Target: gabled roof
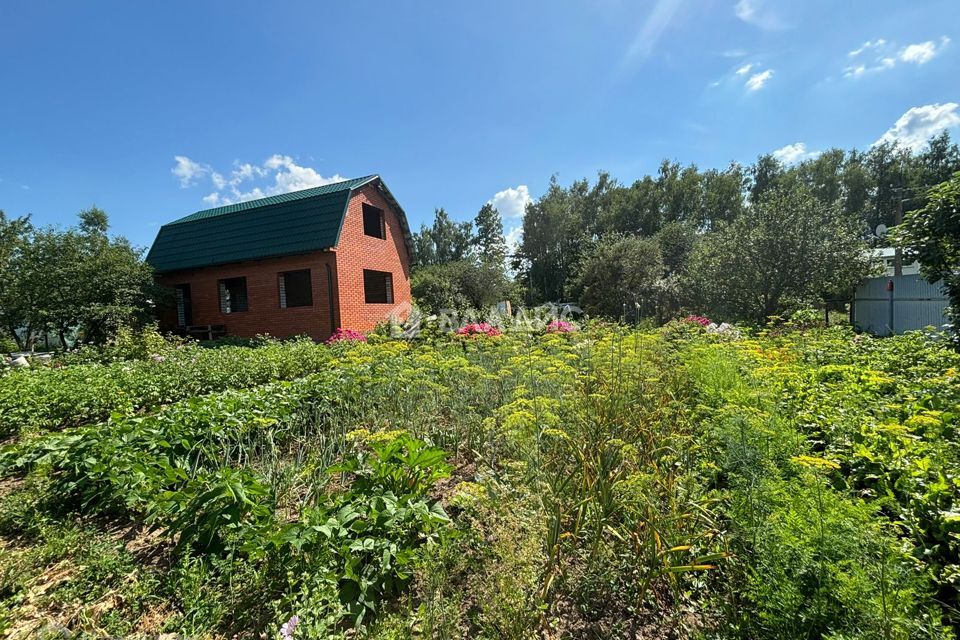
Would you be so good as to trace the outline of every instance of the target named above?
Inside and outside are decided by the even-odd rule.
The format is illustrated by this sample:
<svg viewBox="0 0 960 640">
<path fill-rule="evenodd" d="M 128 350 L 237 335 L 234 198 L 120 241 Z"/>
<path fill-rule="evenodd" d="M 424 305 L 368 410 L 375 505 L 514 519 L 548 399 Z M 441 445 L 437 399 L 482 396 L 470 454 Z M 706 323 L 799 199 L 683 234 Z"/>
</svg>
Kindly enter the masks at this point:
<svg viewBox="0 0 960 640">
<path fill-rule="evenodd" d="M 396 210 L 400 219 L 408 252 L 410 248 L 410 235 L 405 215 L 377 174 L 363 177 L 196 212 L 162 226 L 147 256 L 146 261 L 159 273 L 329 249 L 337 245 L 348 201 L 356 189 L 375 182 L 384 196 Z"/>
</svg>

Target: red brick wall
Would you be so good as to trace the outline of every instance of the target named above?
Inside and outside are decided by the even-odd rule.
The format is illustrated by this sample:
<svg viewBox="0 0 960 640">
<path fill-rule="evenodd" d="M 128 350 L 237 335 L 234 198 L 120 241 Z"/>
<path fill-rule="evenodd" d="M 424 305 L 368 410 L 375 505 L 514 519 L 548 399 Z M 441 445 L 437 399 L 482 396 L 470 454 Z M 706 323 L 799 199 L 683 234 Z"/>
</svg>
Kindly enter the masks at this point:
<svg viewBox="0 0 960 640">
<path fill-rule="evenodd" d="M 340 297 L 340 320 L 343 328 L 365 331 L 372 329 L 380 322 L 394 315 L 405 318 L 409 312 L 411 300 L 410 287 L 410 261 L 398 215 L 379 191 L 376 184 L 368 184 L 354 194 L 349 203 L 336 252 Z M 393 304 L 369 304 L 365 303 L 363 276 L 363 269 L 391 272 L 393 282 Z M 363 228 L 362 203 L 368 203 L 383 210 L 386 234 L 386 239 L 365 236 Z"/>
<path fill-rule="evenodd" d="M 327 265 L 332 268 L 335 298 L 337 290 L 337 271 L 336 258 L 334 252 L 319 252 L 314 254 L 266 259 L 171 273 L 158 277 L 159 284 L 172 287 L 179 284 L 191 284 L 192 320 L 193 325 L 221 324 L 226 326 L 228 336 L 253 337 L 259 334 L 269 334 L 276 337 L 289 337 L 297 335 L 308 335 L 317 340 L 327 339 L 335 327 L 330 326 Z M 314 305 L 305 307 L 280 308 L 278 273 L 310 268 Z M 218 280 L 246 276 L 248 311 L 225 314 L 220 311 Z M 168 312 L 161 315 L 162 329 L 173 329 L 169 322 L 176 322 L 176 315 Z M 334 306 L 335 325 L 339 322 L 339 310 Z"/>
<path fill-rule="evenodd" d="M 404 319 L 410 310 L 410 262 L 398 214 L 382 196 L 374 183 L 355 193 L 349 203 L 336 250 L 305 255 L 283 257 L 175 272 L 158 277 L 159 284 L 171 287 L 180 284 L 191 284 L 192 325 L 225 325 L 228 335 L 248 337 L 264 334 L 280 337 L 307 335 L 317 340 L 325 340 L 337 326 L 366 332 L 393 314 Z M 313 306 L 280 309 L 278 273 L 307 268 L 311 270 Z M 249 311 L 226 314 L 220 311 L 218 280 L 246 276 Z M 364 298 L 363 269 L 391 272 L 393 279 L 393 304 L 367 304 Z M 386 239 L 366 236 L 363 231 L 362 205 L 365 202 L 384 210 Z M 330 323 L 327 265 L 333 270 L 334 288 L 334 325 Z M 176 314 L 166 310 L 160 313 L 161 329 L 175 329 Z"/>
</svg>

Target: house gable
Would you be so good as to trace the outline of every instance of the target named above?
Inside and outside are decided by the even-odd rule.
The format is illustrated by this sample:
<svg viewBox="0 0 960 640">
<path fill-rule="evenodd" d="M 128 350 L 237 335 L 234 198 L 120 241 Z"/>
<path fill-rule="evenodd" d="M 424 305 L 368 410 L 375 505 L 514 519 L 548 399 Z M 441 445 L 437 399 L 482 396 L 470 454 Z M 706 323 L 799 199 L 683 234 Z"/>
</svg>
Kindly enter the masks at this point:
<svg viewBox="0 0 960 640">
<path fill-rule="evenodd" d="M 371 329 L 391 315 L 406 318 L 410 309 L 410 283 L 411 253 L 409 231 L 405 215 L 391 195 L 382 187 L 379 181 L 356 190 L 349 202 L 336 249 L 338 288 L 340 292 L 340 321 L 342 327 L 363 331 Z M 381 302 L 368 302 L 366 294 L 371 281 L 365 281 L 365 271 L 370 276 L 390 274 L 390 300 Z M 383 211 L 383 238 L 366 235 L 364 228 L 364 205 Z"/>
</svg>

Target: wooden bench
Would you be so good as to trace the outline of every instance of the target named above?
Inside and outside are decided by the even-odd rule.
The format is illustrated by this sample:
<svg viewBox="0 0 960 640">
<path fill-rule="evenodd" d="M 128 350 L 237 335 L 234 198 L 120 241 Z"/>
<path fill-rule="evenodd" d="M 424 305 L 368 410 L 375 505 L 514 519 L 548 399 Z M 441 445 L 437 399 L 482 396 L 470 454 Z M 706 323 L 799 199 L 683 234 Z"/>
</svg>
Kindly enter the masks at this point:
<svg viewBox="0 0 960 640">
<path fill-rule="evenodd" d="M 191 325 L 186 327 L 186 334 L 190 337 L 200 340 L 212 340 L 216 338 L 223 337 L 227 334 L 225 325 Z"/>
</svg>

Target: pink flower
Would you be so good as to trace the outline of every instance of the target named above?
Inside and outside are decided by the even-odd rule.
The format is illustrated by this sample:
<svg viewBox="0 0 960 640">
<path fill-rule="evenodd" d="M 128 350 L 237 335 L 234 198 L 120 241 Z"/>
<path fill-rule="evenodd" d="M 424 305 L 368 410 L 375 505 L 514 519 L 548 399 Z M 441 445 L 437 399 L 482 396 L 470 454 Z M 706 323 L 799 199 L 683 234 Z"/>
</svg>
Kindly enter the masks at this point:
<svg viewBox="0 0 960 640">
<path fill-rule="evenodd" d="M 462 336 L 474 336 L 485 335 L 490 337 L 502 335 L 500 331 L 488 323 L 472 323 L 464 326 L 457 330 L 457 335 Z"/>
<path fill-rule="evenodd" d="M 705 327 L 711 324 L 711 320 L 703 316 L 695 315 L 689 315 L 682 320 L 685 322 L 700 324 L 698 325 Z"/>
<path fill-rule="evenodd" d="M 343 341 L 356 342 L 366 342 L 366 336 L 360 332 L 350 329 L 338 328 L 324 343 L 328 345 Z"/>
<path fill-rule="evenodd" d="M 299 619 L 297 615 L 292 615 L 281 627 L 280 632 L 282 637 L 286 640 L 288 640 L 293 637 L 296 628 L 299 623 Z"/>
<path fill-rule="evenodd" d="M 569 322 L 561 320 L 554 320 L 546 325 L 546 333 L 568 333 L 576 330 L 576 326 Z"/>
</svg>

